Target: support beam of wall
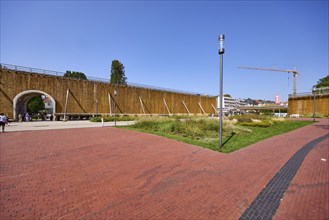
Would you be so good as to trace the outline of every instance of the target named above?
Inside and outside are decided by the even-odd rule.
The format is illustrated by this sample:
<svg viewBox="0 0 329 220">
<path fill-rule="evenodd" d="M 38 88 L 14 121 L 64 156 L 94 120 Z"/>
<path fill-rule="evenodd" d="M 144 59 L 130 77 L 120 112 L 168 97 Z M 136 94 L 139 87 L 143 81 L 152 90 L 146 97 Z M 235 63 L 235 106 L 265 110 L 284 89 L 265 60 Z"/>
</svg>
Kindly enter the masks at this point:
<svg viewBox="0 0 329 220">
<path fill-rule="evenodd" d="M 96 98 L 95 102 L 96 108 L 96 117 L 98 114 L 98 100 Z"/>
<path fill-rule="evenodd" d="M 170 116 L 171 115 L 172 115 L 165 100 L 163 97 L 164 104 Z"/>
<path fill-rule="evenodd" d="M 116 103 L 116 107 L 122 115 L 123 112 L 119 106 L 118 103 L 118 101 L 115 103 L 114 97 L 110 94 L 109 93 L 110 98 L 110 100 L 111 98 L 114 103 L 115 105 Z"/>
<path fill-rule="evenodd" d="M 145 111 L 144 107 L 143 102 L 140 96 L 139 95 L 140 104 L 142 108 L 143 113 L 145 116 Z"/>
<path fill-rule="evenodd" d="M 184 101 L 182 99 L 182 102 L 185 108 L 189 115 L 190 115 L 190 112 L 186 105 Z"/>
<path fill-rule="evenodd" d="M 111 117 L 112 115 L 112 108 L 111 95 L 112 94 L 108 93 L 109 107 L 109 112 Z"/>
<path fill-rule="evenodd" d="M 70 89 L 69 93 L 70 95 L 73 99 L 74 100 L 75 100 L 78 106 L 82 111 L 84 113 L 86 113 L 85 109 L 83 107 L 80 103 L 78 99 L 76 97 Z"/>
<path fill-rule="evenodd" d="M 67 88 L 66 98 L 65 105 L 64 116 L 64 120 L 66 120 L 67 109 L 68 103 L 68 99 L 70 90 L 68 89 Z"/>
<path fill-rule="evenodd" d="M 94 83 L 94 97 L 95 109 L 96 117 L 98 114 L 98 102 L 97 89 L 97 85 L 98 84 Z"/>
<path fill-rule="evenodd" d="M 214 110 L 216 115 L 218 113 L 218 109 L 217 111 L 216 109 L 212 103 L 211 104 L 211 105 Z"/>
<path fill-rule="evenodd" d="M 198 104 L 204 115 L 205 114 L 206 114 L 199 101 Z"/>
</svg>

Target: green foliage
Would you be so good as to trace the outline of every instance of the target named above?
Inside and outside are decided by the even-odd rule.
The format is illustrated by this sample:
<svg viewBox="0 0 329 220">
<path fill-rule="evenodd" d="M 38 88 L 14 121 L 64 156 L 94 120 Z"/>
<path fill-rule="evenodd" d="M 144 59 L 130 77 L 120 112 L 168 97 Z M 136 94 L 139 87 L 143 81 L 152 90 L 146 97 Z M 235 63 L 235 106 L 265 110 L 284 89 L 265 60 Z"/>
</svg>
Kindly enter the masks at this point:
<svg viewBox="0 0 329 220">
<path fill-rule="evenodd" d="M 125 68 L 123 64 L 119 61 L 117 60 L 113 60 L 112 63 L 111 68 L 110 83 L 113 84 L 125 85 L 127 84 L 126 79 L 127 81 L 127 77 L 125 75 Z"/>
<path fill-rule="evenodd" d="M 324 115 L 321 113 L 316 112 L 315 114 L 315 118 L 324 118 Z M 313 118 L 314 117 L 313 114 L 306 114 L 308 115 L 304 115 L 304 117 L 309 118 Z"/>
<path fill-rule="evenodd" d="M 230 119 L 233 120 L 237 120 L 237 124 L 241 126 L 258 127 L 269 127 L 274 124 L 276 123 L 280 123 L 280 121 L 275 118 L 270 117 L 272 116 L 266 115 L 261 115 L 245 114 L 247 115 L 243 115 L 231 116 Z"/>
<path fill-rule="evenodd" d="M 81 79 L 86 80 L 87 80 L 87 78 L 85 74 L 81 72 L 72 71 L 72 72 L 67 70 L 65 74 L 64 73 L 64 77 L 73 78 Z"/>
<path fill-rule="evenodd" d="M 228 120 L 224 120 L 223 125 L 223 140 L 224 146 L 221 148 L 218 147 L 219 141 L 219 119 L 195 118 L 189 117 L 185 119 L 179 119 L 172 117 L 149 117 L 141 119 L 134 125 L 127 127 L 131 129 L 163 136 L 190 144 L 199 146 L 226 153 L 232 152 L 264 139 L 293 130 L 295 129 L 312 123 L 311 121 L 286 121 L 282 119 L 272 119 L 268 117 L 251 115 L 253 116 L 239 116 L 243 122 L 237 122 L 237 119 Z"/>
<path fill-rule="evenodd" d="M 269 120 L 272 118 L 266 115 L 247 114 L 243 114 L 245 115 L 238 115 L 230 116 L 229 119 L 231 120 L 235 119 L 239 122 L 252 122 L 254 120 L 261 120 L 261 121 L 265 120 Z"/>
<path fill-rule="evenodd" d="M 45 109 L 45 106 L 43 101 L 41 97 L 42 96 L 37 96 L 32 98 L 28 101 L 27 106 L 27 111 L 30 113 L 38 113 L 40 111 Z"/>
<path fill-rule="evenodd" d="M 238 122 L 242 123 L 246 122 L 244 123 L 252 122 L 252 119 L 249 117 L 238 117 L 236 118 Z"/>
<path fill-rule="evenodd" d="M 268 121 L 262 121 L 260 122 L 245 122 L 239 123 L 239 125 L 244 126 L 259 127 L 269 127 L 273 124 Z"/>
<path fill-rule="evenodd" d="M 89 120 L 92 122 L 101 122 L 102 117 L 103 119 L 103 121 L 106 122 L 110 122 L 114 121 L 115 117 L 113 116 L 96 116 L 98 117 L 94 117 Z M 116 121 L 132 121 L 140 119 L 136 116 L 124 115 L 123 116 L 119 115 L 121 116 L 116 116 Z"/>
<path fill-rule="evenodd" d="M 329 75 L 326 76 L 326 77 L 319 79 L 316 85 L 316 88 L 327 87 L 329 87 Z"/>
<path fill-rule="evenodd" d="M 178 119 L 173 118 L 153 117 L 144 118 L 139 121 L 131 127 L 147 131 L 167 133 L 189 138 L 189 139 L 194 140 L 199 140 L 209 138 L 218 138 L 219 123 L 217 119 L 196 118 Z M 232 131 L 238 133 L 242 131 L 242 130 L 235 127 L 225 126 L 223 130 L 225 134 L 231 134 Z"/>
</svg>

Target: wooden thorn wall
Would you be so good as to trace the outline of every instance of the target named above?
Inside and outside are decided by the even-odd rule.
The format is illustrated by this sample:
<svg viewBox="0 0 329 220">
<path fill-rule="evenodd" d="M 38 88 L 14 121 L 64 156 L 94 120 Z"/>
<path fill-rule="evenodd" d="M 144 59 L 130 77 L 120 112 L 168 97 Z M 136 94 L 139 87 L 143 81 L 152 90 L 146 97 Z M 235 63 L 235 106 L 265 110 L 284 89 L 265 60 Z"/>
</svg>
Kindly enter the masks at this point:
<svg viewBox="0 0 329 220">
<path fill-rule="evenodd" d="M 107 83 L 84 80 L 69 79 L 64 77 L 17 71 L 6 69 L 0 69 L 0 111 L 3 112 L 11 118 L 14 118 L 13 111 L 13 104 L 14 97 L 22 92 L 29 90 L 37 90 L 48 94 L 53 97 L 56 103 L 55 113 L 64 113 L 65 107 L 65 103 L 67 88 L 70 91 L 67 108 L 67 114 L 73 113 L 110 114 L 109 105 L 109 95 L 114 98 L 114 85 Z M 173 114 L 187 114 L 186 109 L 182 101 L 183 100 L 191 114 L 203 114 L 200 104 L 206 114 L 214 114 L 216 113 L 212 106 L 217 106 L 216 101 L 216 97 L 210 96 L 196 95 L 144 88 L 129 86 L 116 86 L 117 93 L 116 97 L 117 105 L 117 113 L 124 114 L 144 114 L 140 101 L 141 99 L 145 110 L 150 114 L 169 114 L 163 100 L 165 100 L 169 110 Z M 113 111 L 114 103 L 112 99 L 112 115 Z"/>
</svg>

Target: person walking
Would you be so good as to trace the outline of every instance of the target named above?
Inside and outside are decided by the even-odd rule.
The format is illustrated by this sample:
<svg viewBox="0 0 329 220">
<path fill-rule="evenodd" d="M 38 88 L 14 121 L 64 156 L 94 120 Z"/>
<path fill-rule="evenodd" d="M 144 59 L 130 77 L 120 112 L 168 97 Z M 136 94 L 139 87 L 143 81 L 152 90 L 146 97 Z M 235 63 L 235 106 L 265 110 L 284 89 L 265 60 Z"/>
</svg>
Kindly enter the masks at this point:
<svg viewBox="0 0 329 220">
<path fill-rule="evenodd" d="M 5 113 L 0 113 L 0 125 L 2 129 L 2 132 L 5 132 L 5 125 L 9 123 L 8 122 L 7 117 L 3 114 Z"/>
<path fill-rule="evenodd" d="M 21 113 L 18 115 L 18 120 L 19 118 L 18 122 L 21 123 L 22 123 L 22 121 L 23 117 Z"/>
<path fill-rule="evenodd" d="M 25 115 L 25 121 L 28 122 L 29 122 L 31 118 L 30 117 L 29 113 L 27 112 Z"/>
</svg>

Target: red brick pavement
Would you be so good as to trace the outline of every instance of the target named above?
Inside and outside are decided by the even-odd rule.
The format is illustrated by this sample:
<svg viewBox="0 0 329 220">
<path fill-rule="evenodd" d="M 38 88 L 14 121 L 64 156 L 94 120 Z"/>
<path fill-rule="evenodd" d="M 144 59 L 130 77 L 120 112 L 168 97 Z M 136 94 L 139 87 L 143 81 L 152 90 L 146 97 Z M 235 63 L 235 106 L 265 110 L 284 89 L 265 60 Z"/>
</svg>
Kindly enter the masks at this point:
<svg viewBox="0 0 329 220">
<path fill-rule="evenodd" d="M 276 214 L 275 219 L 329 219 L 329 159 L 329 141 L 327 138 L 326 140 L 317 145 L 308 155 L 305 159 L 298 172 L 289 186 L 281 203 L 280 208 Z"/>
<path fill-rule="evenodd" d="M 101 128 L 94 128 L 1 133 L 0 138 L 1 204 L 0 202 L 1 219 L 70 219 L 75 218 L 90 219 L 109 218 L 113 219 L 140 218 L 163 219 L 237 219 L 244 211 L 262 189 L 291 156 L 308 142 L 328 133 L 329 121 L 325 119 L 320 122 L 255 144 L 239 151 L 226 155 L 164 138 L 132 131 L 107 127 Z M 302 165 L 290 186 L 276 215 L 277 219 L 289 217 L 310 215 L 315 210 L 314 218 L 328 218 L 328 176 L 322 173 L 328 173 L 328 145 L 325 141 L 313 149 Z M 319 157 L 326 157 L 327 162 L 315 163 Z"/>
</svg>

